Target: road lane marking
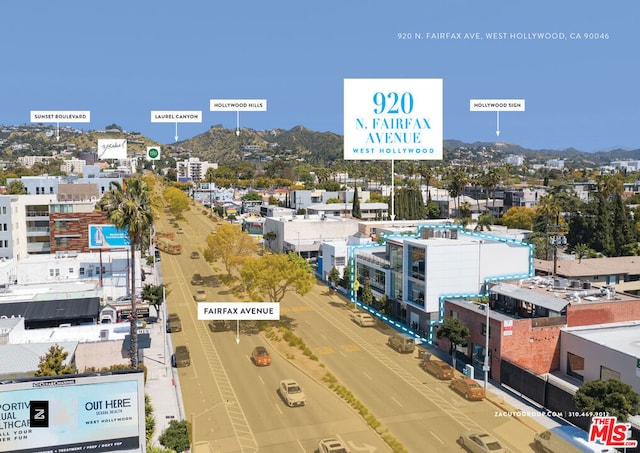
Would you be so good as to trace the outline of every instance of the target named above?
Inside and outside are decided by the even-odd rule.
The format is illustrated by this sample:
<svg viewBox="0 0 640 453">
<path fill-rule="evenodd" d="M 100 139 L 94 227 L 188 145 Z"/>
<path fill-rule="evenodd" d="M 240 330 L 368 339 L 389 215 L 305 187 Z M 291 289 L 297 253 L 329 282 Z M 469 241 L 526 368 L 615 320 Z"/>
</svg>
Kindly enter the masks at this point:
<svg viewBox="0 0 640 453">
<path fill-rule="evenodd" d="M 358 346 L 354 344 L 347 344 L 339 346 L 341 349 L 346 352 L 357 352 L 361 350 L 362 349 Z"/>
<path fill-rule="evenodd" d="M 371 380 L 373 380 L 373 378 L 367 374 L 367 373 L 363 371 L 364 372 L 362 372 L 364 376 Z"/>
<path fill-rule="evenodd" d="M 264 385 L 265 385 L 265 383 L 263 379 L 259 374 L 258 377 L 258 378 L 260 382 Z"/>
<path fill-rule="evenodd" d="M 316 347 L 315 350 L 317 354 L 322 355 L 331 354 L 335 352 L 335 351 L 332 347 L 328 346 L 323 346 L 319 347 Z"/>
<path fill-rule="evenodd" d="M 444 442 L 437 436 L 432 432 L 430 430 L 430 434 L 443 445 L 444 445 Z"/>
<path fill-rule="evenodd" d="M 396 398 L 392 396 L 391 399 L 397 404 L 401 407 L 404 407 Z"/>
</svg>

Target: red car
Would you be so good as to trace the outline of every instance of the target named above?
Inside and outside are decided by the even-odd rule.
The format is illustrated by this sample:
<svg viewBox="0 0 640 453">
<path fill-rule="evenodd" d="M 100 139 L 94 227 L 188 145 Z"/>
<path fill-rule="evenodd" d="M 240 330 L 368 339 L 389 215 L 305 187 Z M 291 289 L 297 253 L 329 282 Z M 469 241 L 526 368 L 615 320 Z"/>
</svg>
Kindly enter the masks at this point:
<svg viewBox="0 0 640 453">
<path fill-rule="evenodd" d="M 449 385 L 452 389 L 459 393 L 469 400 L 481 400 L 485 398 L 485 392 L 484 388 L 473 379 L 465 378 L 455 378 L 451 380 Z"/>
<path fill-rule="evenodd" d="M 427 360 L 422 363 L 422 368 L 439 379 L 444 380 L 452 379 L 454 376 L 454 371 L 452 367 L 443 361 L 439 360 Z"/>
<path fill-rule="evenodd" d="M 258 346 L 253 349 L 251 357 L 253 362 L 256 366 L 267 366 L 271 364 L 271 360 L 270 356 L 268 352 L 263 346 Z"/>
</svg>

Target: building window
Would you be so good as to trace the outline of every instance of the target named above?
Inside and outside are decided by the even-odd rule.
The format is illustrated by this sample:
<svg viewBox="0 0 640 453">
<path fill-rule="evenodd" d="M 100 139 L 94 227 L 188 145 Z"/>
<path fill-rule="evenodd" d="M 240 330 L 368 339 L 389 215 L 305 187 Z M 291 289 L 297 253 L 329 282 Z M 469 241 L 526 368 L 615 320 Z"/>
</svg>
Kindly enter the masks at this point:
<svg viewBox="0 0 640 453">
<path fill-rule="evenodd" d="M 600 366 L 600 379 L 603 380 L 614 379 L 620 381 L 620 372 L 610 369 L 604 366 Z"/>
<path fill-rule="evenodd" d="M 486 328 L 486 323 L 482 323 L 481 331 L 481 335 L 484 336 L 486 336 L 487 326 Z M 489 338 L 491 338 L 491 331 L 489 326 Z"/>
<path fill-rule="evenodd" d="M 74 272 L 74 268 L 69 268 L 68 271 L 69 274 L 73 274 Z"/>
<path fill-rule="evenodd" d="M 416 279 L 423 281 L 425 280 L 425 252 L 424 248 L 410 246 L 409 251 L 410 258 L 411 260 L 412 272 L 411 276 Z"/>
<path fill-rule="evenodd" d="M 80 267 L 79 270 L 79 275 L 80 277 L 84 277 L 85 273 L 85 269 L 84 267 Z"/>
<path fill-rule="evenodd" d="M 344 266 L 345 264 L 345 257 L 343 256 L 338 256 L 340 257 L 335 257 L 335 266 Z"/>
<path fill-rule="evenodd" d="M 567 373 L 568 375 L 576 378 L 582 382 L 584 381 L 584 358 L 569 352 L 567 352 Z"/>
</svg>

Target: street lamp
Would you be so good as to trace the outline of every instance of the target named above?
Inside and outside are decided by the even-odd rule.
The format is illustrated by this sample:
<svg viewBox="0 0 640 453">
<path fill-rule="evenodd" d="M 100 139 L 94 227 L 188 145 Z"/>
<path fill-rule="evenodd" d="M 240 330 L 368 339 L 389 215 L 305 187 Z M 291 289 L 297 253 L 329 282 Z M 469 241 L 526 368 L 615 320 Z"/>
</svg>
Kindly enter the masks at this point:
<svg viewBox="0 0 640 453">
<path fill-rule="evenodd" d="M 490 368 L 489 361 L 489 334 L 490 330 L 489 326 L 490 322 L 490 309 L 489 302 L 488 299 L 485 308 L 486 319 L 485 322 L 485 351 L 483 367 L 484 375 L 484 389 L 487 390 L 488 380 L 488 376 Z M 480 293 L 484 295 L 484 283 L 482 280 L 481 267 L 481 247 L 484 241 L 480 240 L 479 242 L 478 253 L 479 258 L 478 261 L 478 270 L 480 289 Z"/>
</svg>

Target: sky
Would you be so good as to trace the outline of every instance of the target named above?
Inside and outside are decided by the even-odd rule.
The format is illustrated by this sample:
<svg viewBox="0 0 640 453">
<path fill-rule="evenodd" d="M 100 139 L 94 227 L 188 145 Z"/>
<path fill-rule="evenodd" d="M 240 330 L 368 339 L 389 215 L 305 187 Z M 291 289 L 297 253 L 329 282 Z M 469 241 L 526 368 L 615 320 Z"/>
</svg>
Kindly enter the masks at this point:
<svg viewBox="0 0 640 453">
<path fill-rule="evenodd" d="M 56 2 L 37 0 L 29 2 L 3 2 L 0 35 L 3 62 L 0 77 L 0 125 L 29 124 L 31 110 L 90 111 L 91 123 L 65 123 L 82 130 L 103 129 L 112 122 L 164 144 L 191 138 L 217 125 L 265 130 L 276 128 L 287 129 L 302 125 L 313 131 L 343 133 L 344 78 L 394 79 L 439 78 L 443 81 L 443 139 L 513 143 L 532 149 L 599 151 L 619 148 L 640 149 L 640 31 L 640 3 L 635 1 L 547 0 L 524 2 L 509 0 L 326 0 L 322 3 L 280 0 L 270 3 L 246 0 L 232 2 L 144 0 L 99 3 L 75 0 Z M 471 99 L 524 99 L 526 111 L 498 113 L 469 111 Z M 267 111 L 237 112 L 210 111 L 210 99 L 266 99 Z M 202 110 L 202 123 L 151 123 L 150 111 Z M 505 39 L 489 39 L 489 35 L 501 33 Z"/>
</svg>

